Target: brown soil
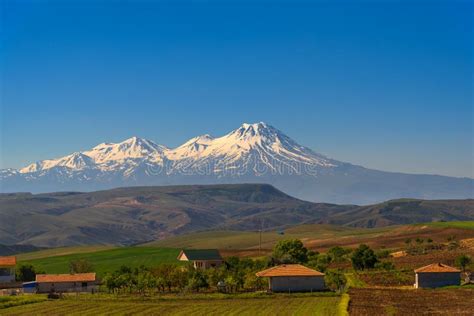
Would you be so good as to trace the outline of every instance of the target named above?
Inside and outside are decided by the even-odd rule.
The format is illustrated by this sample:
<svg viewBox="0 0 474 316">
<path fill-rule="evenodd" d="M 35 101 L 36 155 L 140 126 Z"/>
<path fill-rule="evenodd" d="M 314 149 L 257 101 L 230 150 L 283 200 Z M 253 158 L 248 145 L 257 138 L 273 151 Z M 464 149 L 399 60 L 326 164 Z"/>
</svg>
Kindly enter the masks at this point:
<svg viewBox="0 0 474 316">
<path fill-rule="evenodd" d="M 355 288 L 350 290 L 349 314 L 354 316 L 379 315 L 473 315 L 474 293 L 474 289 L 417 290 L 387 289 L 357 289 Z"/>
</svg>

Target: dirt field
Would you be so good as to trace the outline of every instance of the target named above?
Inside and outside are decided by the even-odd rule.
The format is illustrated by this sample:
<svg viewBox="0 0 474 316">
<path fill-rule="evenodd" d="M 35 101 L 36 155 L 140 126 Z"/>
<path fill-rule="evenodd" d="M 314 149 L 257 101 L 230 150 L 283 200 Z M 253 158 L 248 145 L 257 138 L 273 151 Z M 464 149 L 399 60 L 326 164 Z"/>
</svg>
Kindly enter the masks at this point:
<svg viewBox="0 0 474 316">
<path fill-rule="evenodd" d="M 390 289 L 354 289 L 350 290 L 349 314 L 355 316 L 378 315 L 467 315 L 473 315 L 474 297 L 474 289 L 454 289 L 432 290 L 412 290 Z"/>
<path fill-rule="evenodd" d="M 422 255 L 410 255 L 393 258 L 392 257 L 392 261 L 398 269 L 414 269 L 430 264 L 440 262 L 451 266 L 455 266 L 455 259 L 461 255 L 466 254 L 474 258 L 474 250 L 470 249 L 457 249 L 453 250 L 437 251 L 430 253 Z"/>
</svg>

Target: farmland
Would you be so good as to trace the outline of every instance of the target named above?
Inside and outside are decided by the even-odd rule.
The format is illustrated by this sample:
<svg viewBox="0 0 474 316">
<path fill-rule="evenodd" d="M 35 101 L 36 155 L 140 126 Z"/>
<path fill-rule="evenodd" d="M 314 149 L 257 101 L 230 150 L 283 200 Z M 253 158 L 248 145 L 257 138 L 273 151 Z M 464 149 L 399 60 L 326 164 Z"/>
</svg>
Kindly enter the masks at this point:
<svg viewBox="0 0 474 316">
<path fill-rule="evenodd" d="M 0 311 L 1 315 L 113 315 L 192 315 L 293 315 L 336 315 L 340 297 L 331 295 L 300 295 L 296 294 L 290 295 L 269 295 L 263 294 L 259 297 L 240 295 L 235 295 L 219 298 L 209 298 L 205 294 L 195 295 L 188 298 L 156 299 L 138 298 L 94 298 L 88 295 L 86 299 L 72 297 L 59 300 L 53 300 L 32 304 L 8 308 Z"/>
<path fill-rule="evenodd" d="M 334 246 L 340 246 L 353 248 L 363 243 L 375 248 L 383 247 L 393 249 L 404 247 L 406 238 L 431 238 L 436 242 L 445 242 L 449 236 L 456 236 L 464 238 L 474 238 L 474 222 L 445 222 L 441 223 L 433 223 L 412 225 L 392 226 L 380 228 L 359 228 L 330 225 L 312 224 L 295 226 L 283 231 L 267 231 L 262 233 L 262 248 L 267 254 L 277 241 L 285 239 L 294 238 L 302 240 L 306 247 L 320 251 L 329 249 Z M 153 241 L 144 245 L 149 246 L 181 248 L 217 248 L 229 255 L 254 256 L 258 255 L 259 241 L 259 232 L 219 231 L 206 231 L 167 238 L 163 240 Z"/>
<path fill-rule="evenodd" d="M 349 309 L 350 315 L 358 316 L 373 315 L 419 315 L 423 314 L 436 315 L 472 315 L 472 306 L 474 299 L 474 289 L 447 289 L 425 290 L 413 290 L 391 289 L 387 288 L 383 289 L 368 289 L 354 288 L 349 291 L 350 298 Z"/>
<path fill-rule="evenodd" d="M 99 276 L 103 275 L 107 272 L 115 270 L 124 264 L 133 268 L 143 265 L 146 266 L 152 266 L 161 263 L 179 263 L 176 259 L 179 253 L 179 249 L 149 247 L 119 247 L 119 248 L 100 250 L 92 248 L 90 252 L 86 252 L 87 248 L 79 248 L 83 250 L 78 253 L 70 253 L 64 249 L 60 252 L 64 252 L 68 253 L 49 256 L 49 250 L 46 250 L 20 256 L 18 260 L 22 263 L 28 263 L 34 265 L 39 270 L 48 273 L 69 273 L 69 262 L 78 259 L 87 259 L 94 267 L 95 272 L 97 272 Z"/>
</svg>

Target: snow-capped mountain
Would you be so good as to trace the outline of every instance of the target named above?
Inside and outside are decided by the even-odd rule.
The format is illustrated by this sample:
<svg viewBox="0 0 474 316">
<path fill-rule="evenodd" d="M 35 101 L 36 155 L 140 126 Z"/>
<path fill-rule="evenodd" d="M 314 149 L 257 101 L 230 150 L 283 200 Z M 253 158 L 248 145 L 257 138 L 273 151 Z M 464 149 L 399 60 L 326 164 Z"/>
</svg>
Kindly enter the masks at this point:
<svg viewBox="0 0 474 316">
<path fill-rule="evenodd" d="M 411 175 L 376 171 L 338 161 L 321 155 L 306 147 L 302 146 L 271 125 L 261 122 L 253 124 L 245 124 L 223 136 L 214 138 L 207 134 L 193 138 L 175 148 L 169 148 L 146 139 L 133 137 L 119 143 L 102 143 L 89 150 L 78 152 L 59 158 L 36 162 L 18 170 L 6 169 L 0 171 L 0 187 L 3 192 L 27 191 L 38 192 L 77 190 L 88 191 L 119 186 L 256 182 L 270 183 L 294 196 L 315 201 L 346 203 L 370 203 L 397 197 L 442 198 L 466 198 L 474 196 L 474 180 L 425 175 Z"/>
</svg>

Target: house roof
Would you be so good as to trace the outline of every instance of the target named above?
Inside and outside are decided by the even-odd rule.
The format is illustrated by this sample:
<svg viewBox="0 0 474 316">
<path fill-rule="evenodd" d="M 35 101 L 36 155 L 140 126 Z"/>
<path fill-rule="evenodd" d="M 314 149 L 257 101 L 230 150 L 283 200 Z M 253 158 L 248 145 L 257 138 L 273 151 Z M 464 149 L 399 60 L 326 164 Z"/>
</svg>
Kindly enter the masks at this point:
<svg viewBox="0 0 474 316">
<path fill-rule="evenodd" d="M 14 256 L 5 256 L 1 257 L 0 255 L 0 266 L 4 267 L 8 267 L 15 266 L 16 264 L 16 257 Z"/>
<path fill-rule="evenodd" d="M 222 258 L 218 250 L 216 249 L 183 249 L 180 253 L 178 257 L 179 260 L 183 260 L 181 258 L 183 254 L 184 254 L 187 259 L 190 260 L 222 260 Z"/>
<path fill-rule="evenodd" d="M 257 276 L 262 277 L 290 276 L 324 276 L 324 274 L 318 271 L 311 269 L 299 264 L 284 264 L 267 269 L 256 273 Z"/>
<path fill-rule="evenodd" d="M 36 277 L 36 282 L 40 283 L 45 282 L 53 282 L 57 283 L 64 282 L 91 282 L 96 281 L 96 273 L 79 273 L 75 274 L 37 274 Z"/>
<path fill-rule="evenodd" d="M 434 263 L 414 270 L 415 273 L 434 273 L 453 272 L 462 272 L 458 269 L 441 263 Z"/>
</svg>

